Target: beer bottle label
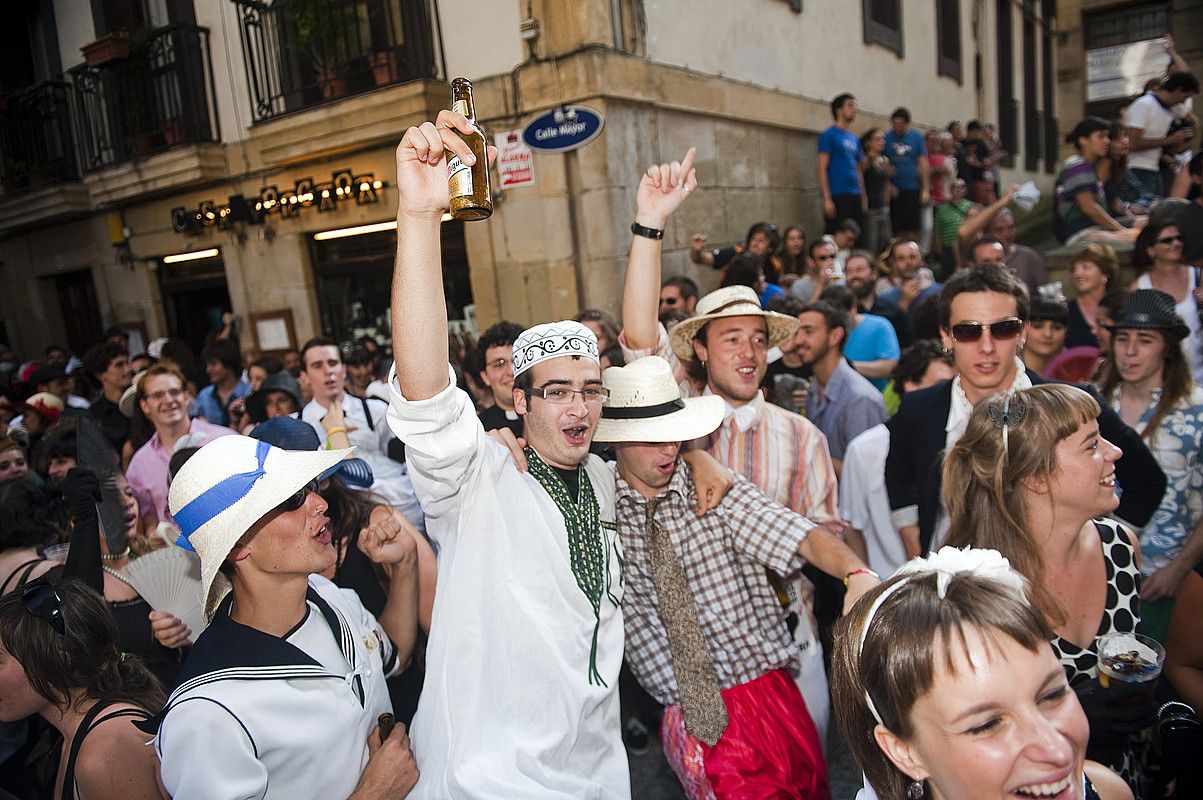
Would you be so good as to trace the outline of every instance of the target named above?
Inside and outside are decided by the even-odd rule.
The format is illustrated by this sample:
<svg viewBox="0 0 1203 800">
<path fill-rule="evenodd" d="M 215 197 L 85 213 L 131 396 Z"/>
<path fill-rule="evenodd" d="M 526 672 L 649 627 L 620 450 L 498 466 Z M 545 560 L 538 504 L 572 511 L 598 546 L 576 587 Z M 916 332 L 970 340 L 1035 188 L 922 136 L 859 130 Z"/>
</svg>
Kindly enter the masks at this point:
<svg viewBox="0 0 1203 800">
<path fill-rule="evenodd" d="M 459 156 L 452 156 L 448 162 L 449 174 L 449 197 L 471 196 L 473 191 L 471 167 L 463 162 Z"/>
<path fill-rule="evenodd" d="M 467 100 L 455 100 L 452 105 L 452 110 L 466 117 L 468 116 L 468 105 Z"/>
</svg>

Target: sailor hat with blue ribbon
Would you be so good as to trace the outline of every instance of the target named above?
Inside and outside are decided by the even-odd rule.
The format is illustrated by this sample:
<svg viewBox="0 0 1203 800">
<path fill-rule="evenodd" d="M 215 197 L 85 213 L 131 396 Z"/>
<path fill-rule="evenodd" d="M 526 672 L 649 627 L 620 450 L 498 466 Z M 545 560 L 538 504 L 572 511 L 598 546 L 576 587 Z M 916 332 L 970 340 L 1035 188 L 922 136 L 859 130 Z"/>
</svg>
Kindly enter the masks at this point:
<svg viewBox="0 0 1203 800">
<path fill-rule="evenodd" d="M 261 519 L 315 478 L 348 456 L 355 450 L 285 451 L 249 437 L 235 435 L 217 438 L 199 449 L 183 466 L 172 481 L 169 493 L 169 508 L 181 532 L 177 545 L 196 552 L 201 561 L 201 580 L 206 619 L 210 618 L 218 603 L 230 589 L 229 581 L 219 574 L 219 568 L 242 536 Z"/>
</svg>

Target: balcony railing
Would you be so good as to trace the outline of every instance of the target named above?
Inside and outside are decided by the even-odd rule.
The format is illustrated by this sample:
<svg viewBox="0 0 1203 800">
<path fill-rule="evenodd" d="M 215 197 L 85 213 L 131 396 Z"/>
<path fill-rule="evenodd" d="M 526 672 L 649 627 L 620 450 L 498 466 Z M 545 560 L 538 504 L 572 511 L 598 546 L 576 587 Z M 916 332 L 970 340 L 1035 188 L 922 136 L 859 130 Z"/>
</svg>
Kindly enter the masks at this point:
<svg viewBox="0 0 1203 800">
<path fill-rule="evenodd" d="M 239 7 L 246 72 L 254 122 L 259 122 L 379 87 L 434 76 L 435 68 L 427 0 L 231 0 Z"/>
<path fill-rule="evenodd" d="M 5 194 L 10 194 L 48 182 L 78 178 L 72 143 L 68 98 L 68 84 L 62 81 L 47 81 L 7 95 L 0 102 L 0 174 Z"/>
<path fill-rule="evenodd" d="M 87 172 L 186 144 L 218 142 L 219 134 L 209 48 L 209 29 L 185 23 L 176 23 L 147 32 L 146 36 L 131 35 L 129 57 L 97 67 L 82 65 L 71 72 L 75 90 L 82 167 Z"/>
</svg>

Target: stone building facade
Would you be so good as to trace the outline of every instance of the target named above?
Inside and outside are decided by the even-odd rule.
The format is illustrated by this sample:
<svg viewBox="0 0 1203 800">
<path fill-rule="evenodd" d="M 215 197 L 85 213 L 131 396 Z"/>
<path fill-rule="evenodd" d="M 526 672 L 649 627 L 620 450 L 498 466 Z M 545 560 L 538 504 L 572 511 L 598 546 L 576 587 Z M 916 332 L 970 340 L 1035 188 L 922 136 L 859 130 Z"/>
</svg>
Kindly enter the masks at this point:
<svg viewBox="0 0 1203 800">
<path fill-rule="evenodd" d="M 905 104 L 921 130 L 975 118 L 996 123 L 1012 157 L 1003 165 L 1002 182 L 1032 179 L 1047 191 L 1056 163 L 1057 103 L 1073 102 L 1063 82 L 1067 43 L 1056 28 L 1064 2 L 845 0 L 122 0 L 42 0 L 26 5 L 25 72 L 0 85 L 4 189 L 0 204 L 0 335 L 30 356 L 52 341 L 83 345 L 116 324 L 143 338 L 176 335 L 196 344 L 226 309 L 243 318 L 243 342 L 273 349 L 323 333 L 346 339 L 365 331 L 385 335 L 394 235 L 387 227 L 395 208 L 394 147 L 403 132 L 446 107 L 451 75 L 473 79 L 479 119 L 492 136 L 520 130 L 534 118 L 565 105 L 584 105 L 605 117 L 601 135 L 577 150 L 532 155 L 533 184 L 500 192 L 488 223 L 444 223 L 444 272 L 452 318 L 480 328 L 502 318 L 526 323 L 568 316 L 589 305 L 617 312 L 637 181 L 646 164 L 678 157 L 695 145 L 700 188 L 666 233 L 666 273 L 689 273 L 710 287 L 716 276 L 698 273 L 687 257 L 690 234 L 703 231 L 715 245 L 740 241 L 749 224 L 763 219 L 821 231 L 821 205 L 814 169 L 816 137 L 830 123 L 829 100 L 842 91 L 854 92 L 863 111 L 855 130 L 887 125 L 890 111 Z M 110 31 L 128 30 L 128 54 L 104 61 Z"/>
</svg>

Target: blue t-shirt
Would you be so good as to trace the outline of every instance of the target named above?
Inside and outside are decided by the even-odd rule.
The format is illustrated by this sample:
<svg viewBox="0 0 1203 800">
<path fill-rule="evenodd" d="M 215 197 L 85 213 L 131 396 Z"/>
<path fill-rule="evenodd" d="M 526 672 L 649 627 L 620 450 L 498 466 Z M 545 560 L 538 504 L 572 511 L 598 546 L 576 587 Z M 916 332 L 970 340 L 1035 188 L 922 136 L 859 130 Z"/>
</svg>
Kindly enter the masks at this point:
<svg viewBox="0 0 1203 800">
<path fill-rule="evenodd" d="M 759 295 L 759 297 L 762 308 L 767 309 L 769 302 L 776 297 L 785 296 L 786 292 L 779 286 L 768 282 L 765 287 L 765 291 Z"/>
<path fill-rule="evenodd" d="M 834 125 L 829 127 L 820 135 L 817 152 L 830 154 L 830 160 L 827 170 L 829 185 L 832 196 L 841 195 L 860 196 L 860 186 L 858 178 L 858 166 L 862 153 L 859 139 L 855 134 Z"/>
<path fill-rule="evenodd" d="M 230 425 L 227 406 L 223 405 L 216 393 L 215 386 L 209 385 L 199 391 L 196 400 L 196 406 L 193 416 L 203 418 L 207 421 L 216 425 L 226 426 Z M 228 402 L 248 396 L 251 392 L 250 384 L 245 381 L 238 380 Z"/>
<path fill-rule="evenodd" d="M 900 357 L 900 347 L 897 335 L 891 323 L 883 317 L 868 314 L 862 315 L 861 320 L 849 335 L 844 350 L 844 357 L 853 362 L 871 361 L 886 358 L 896 359 Z M 884 391 L 888 378 L 866 378 L 880 391 Z"/>
<path fill-rule="evenodd" d="M 892 129 L 885 133 L 885 153 L 896 171 L 891 183 L 900 190 L 919 190 L 921 186 L 918 164 L 918 157 L 927 155 L 924 137 L 915 129 L 911 128 L 899 137 Z"/>
</svg>

